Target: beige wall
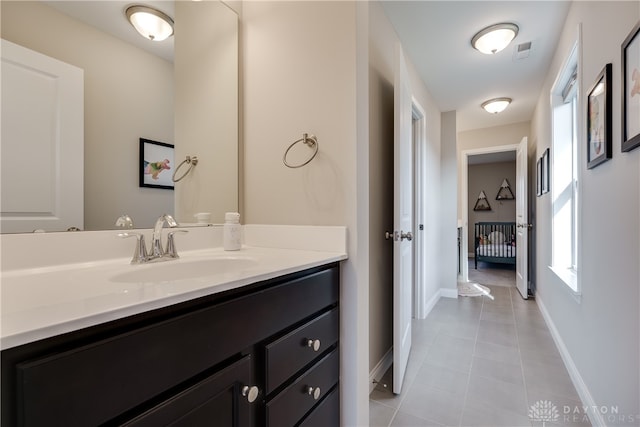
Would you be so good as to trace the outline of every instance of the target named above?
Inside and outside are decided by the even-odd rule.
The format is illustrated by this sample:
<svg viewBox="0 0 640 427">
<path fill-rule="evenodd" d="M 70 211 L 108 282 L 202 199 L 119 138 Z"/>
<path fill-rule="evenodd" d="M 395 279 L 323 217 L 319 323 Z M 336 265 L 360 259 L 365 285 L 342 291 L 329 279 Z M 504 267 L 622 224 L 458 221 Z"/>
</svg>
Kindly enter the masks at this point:
<svg viewBox="0 0 640 427">
<path fill-rule="evenodd" d="M 565 288 L 564 284 L 548 267 L 551 261 L 551 202 L 554 191 L 536 199 L 537 279 L 536 301 L 545 307 L 571 359 L 569 370 L 583 382 L 578 391 L 588 398 L 584 405 L 617 406 L 619 414 L 637 417 L 632 421 L 620 422 L 603 419 L 607 425 L 637 425 L 640 411 L 640 339 L 640 274 L 638 261 L 640 253 L 639 228 L 639 200 L 640 148 L 626 154 L 620 151 L 621 137 L 621 60 L 620 45 L 640 18 L 640 2 L 580 1 L 572 4 L 557 50 L 540 95 L 532 122 L 532 142 L 536 144 L 536 157 L 551 145 L 550 90 L 578 34 L 578 24 L 582 25 L 581 73 L 578 94 L 584 95 L 606 63 L 613 63 L 612 108 L 613 138 L 613 158 L 595 169 L 587 170 L 584 150 L 580 147 L 580 200 L 579 278 L 582 289 L 581 301 L 576 301 Z M 579 117 L 584 127 L 585 98 L 581 96 Z"/>
<path fill-rule="evenodd" d="M 85 80 L 85 229 L 99 229 L 112 228 L 117 217 L 124 213 L 128 213 L 139 227 L 150 226 L 159 213 L 166 212 L 173 213 L 173 190 L 138 188 L 138 151 L 140 137 L 173 144 L 173 68 L 172 64 L 68 17 L 39 2 L 12 2 L 2 1 L 2 38 L 84 69 Z M 51 29 L 44 33 L 38 29 Z"/>
<path fill-rule="evenodd" d="M 200 163 L 175 185 L 176 219 L 182 223 L 195 222 L 194 215 L 199 212 L 210 212 L 212 223 L 223 223 L 225 212 L 238 211 L 238 179 L 239 175 L 238 152 L 238 58 L 239 53 L 238 38 L 238 15 L 222 3 L 209 1 L 205 2 L 175 2 L 175 115 L 176 167 L 188 156 L 197 156 Z M 181 176 L 187 168 L 185 164 L 177 173 Z"/>
<path fill-rule="evenodd" d="M 351 173 L 355 161 L 356 113 L 354 4 L 349 2 L 328 3 L 318 2 L 248 2 L 243 5 L 244 142 L 245 146 L 245 218 L 247 223 L 344 225 L 347 219 L 347 208 L 355 195 L 355 182 Z M 282 157 L 288 146 L 305 133 L 317 135 L 319 151 L 315 159 L 303 168 L 291 169 L 283 165 Z M 292 154 L 298 159 L 311 154 L 313 150 L 299 143 Z"/>
<path fill-rule="evenodd" d="M 501 187 L 503 180 L 507 179 L 514 197 L 515 195 L 516 164 L 514 160 L 509 162 L 491 163 L 468 166 L 468 175 L 468 253 L 470 254 L 474 253 L 474 224 L 481 221 L 496 222 L 515 222 L 516 216 L 516 200 L 496 200 L 496 197 Z M 481 191 L 485 192 L 488 201 L 492 211 L 473 211 L 475 204 Z"/>
<path fill-rule="evenodd" d="M 458 263 L 457 226 L 458 210 L 456 197 L 459 179 L 458 174 L 457 149 L 458 145 L 457 124 L 457 113 L 452 111 L 442 113 L 442 144 L 440 160 L 441 174 L 440 190 L 442 195 L 440 199 L 441 207 L 441 227 L 438 240 L 438 250 L 437 259 L 440 265 L 440 285 L 443 290 L 443 295 L 449 297 L 457 297 L 458 293 L 457 288 Z"/>
</svg>

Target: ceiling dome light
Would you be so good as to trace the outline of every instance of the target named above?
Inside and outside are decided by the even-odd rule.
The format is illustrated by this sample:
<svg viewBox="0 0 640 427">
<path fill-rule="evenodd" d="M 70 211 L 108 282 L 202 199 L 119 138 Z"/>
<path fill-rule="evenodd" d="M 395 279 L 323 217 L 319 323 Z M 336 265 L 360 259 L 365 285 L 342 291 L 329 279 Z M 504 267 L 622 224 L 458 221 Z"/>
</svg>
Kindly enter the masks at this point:
<svg viewBox="0 0 640 427">
<path fill-rule="evenodd" d="M 129 21 L 136 30 L 144 37 L 153 41 L 162 41 L 173 35 L 173 27 L 174 21 L 166 14 L 158 10 L 147 6 L 139 5 L 134 5 L 127 8 L 125 13 Z"/>
<path fill-rule="evenodd" d="M 513 100 L 510 98 L 496 98 L 483 102 L 481 105 L 483 109 L 490 113 L 495 114 L 502 112 Z"/>
<path fill-rule="evenodd" d="M 509 44 L 517 35 L 519 30 L 518 26 L 512 23 L 499 23 L 485 28 L 476 34 L 471 41 L 472 46 L 479 51 L 485 54 L 494 54 L 506 48 Z"/>
</svg>

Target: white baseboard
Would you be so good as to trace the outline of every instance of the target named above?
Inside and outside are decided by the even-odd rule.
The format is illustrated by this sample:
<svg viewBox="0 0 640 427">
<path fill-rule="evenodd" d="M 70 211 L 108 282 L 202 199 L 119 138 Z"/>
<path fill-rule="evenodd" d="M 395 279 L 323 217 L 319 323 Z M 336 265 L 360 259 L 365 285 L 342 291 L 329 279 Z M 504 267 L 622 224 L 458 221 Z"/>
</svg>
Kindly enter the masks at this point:
<svg viewBox="0 0 640 427">
<path fill-rule="evenodd" d="M 440 288 L 440 295 L 441 297 L 452 298 L 458 298 L 458 291 L 456 287 L 456 289 Z"/>
<path fill-rule="evenodd" d="M 425 305 L 425 309 L 424 318 L 426 318 L 432 310 L 441 297 L 440 293 L 436 292 L 429 300 Z"/>
<path fill-rule="evenodd" d="M 379 381 L 386 372 L 391 366 L 393 362 L 393 346 L 387 352 L 370 373 L 369 378 L 369 395 L 373 391 L 376 385 L 373 380 Z"/>
<path fill-rule="evenodd" d="M 583 405 L 589 408 L 596 408 L 598 407 L 581 375 L 578 370 L 552 319 L 538 293 L 535 300 L 549 329 L 553 339 L 557 347 L 574 386 L 581 400 Z M 606 427 L 606 422 L 599 411 L 588 411 L 587 414 L 593 426 L 598 427 Z"/>
</svg>

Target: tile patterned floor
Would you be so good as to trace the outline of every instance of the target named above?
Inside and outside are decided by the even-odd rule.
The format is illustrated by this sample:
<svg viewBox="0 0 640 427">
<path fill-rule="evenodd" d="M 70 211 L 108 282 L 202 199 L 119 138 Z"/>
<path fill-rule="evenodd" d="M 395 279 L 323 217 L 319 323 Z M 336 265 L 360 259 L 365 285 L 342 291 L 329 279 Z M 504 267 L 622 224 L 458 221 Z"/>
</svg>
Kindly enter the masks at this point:
<svg viewBox="0 0 640 427">
<path fill-rule="evenodd" d="M 572 426 L 590 426 L 588 418 L 581 413 L 565 416 L 565 411 L 579 408 L 581 403 L 542 316 L 533 300 L 523 300 L 508 279 L 504 269 L 497 273 L 499 285 L 492 285 L 491 272 L 484 268 L 475 280 L 490 287 L 493 299 L 486 297 L 463 297 L 456 299 L 442 298 L 425 320 L 413 320 L 413 345 L 402 394 L 396 396 L 379 384 L 370 396 L 370 426 L 398 427 L 437 426 L 543 426 Z M 391 368 L 384 376 L 381 382 L 392 386 Z M 541 410 L 536 415 L 531 409 Z"/>
</svg>

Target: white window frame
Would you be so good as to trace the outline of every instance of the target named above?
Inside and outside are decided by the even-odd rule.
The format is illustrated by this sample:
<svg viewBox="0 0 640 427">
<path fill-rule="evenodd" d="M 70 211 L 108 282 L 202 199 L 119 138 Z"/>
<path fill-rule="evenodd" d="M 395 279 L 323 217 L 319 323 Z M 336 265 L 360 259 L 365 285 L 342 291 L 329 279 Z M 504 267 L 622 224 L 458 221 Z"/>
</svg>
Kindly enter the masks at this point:
<svg viewBox="0 0 640 427">
<path fill-rule="evenodd" d="M 550 162 L 551 176 L 551 218 L 552 230 L 551 234 L 552 248 L 551 263 L 549 267 L 564 284 L 563 288 L 567 290 L 575 297 L 576 301 L 580 302 L 581 290 L 579 277 L 580 253 L 581 196 L 580 192 L 582 150 L 580 142 L 583 138 L 583 114 L 581 89 L 581 29 L 579 26 L 577 40 L 559 72 L 550 93 L 551 105 L 551 158 Z M 570 155 L 572 169 L 567 177 L 567 159 L 566 147 L 559 141 L 571 139 L 572 149 Z M 577 74 L 573 90 L 566 92 L 567 83 L 574 73 L 574 69 Z M 570 189 L 571 204 L 569 214 L 561 209 L 566 207 L 567 189 Z M 571 114 L 573 129 L 562 126 L 567 116 Z M 570 221 L 570 230 L 565 226 Z M 565 253 L 569 247 L 569 256 Z M 573 99 L 569 103 L 566 99 Z"/>
</svg>

